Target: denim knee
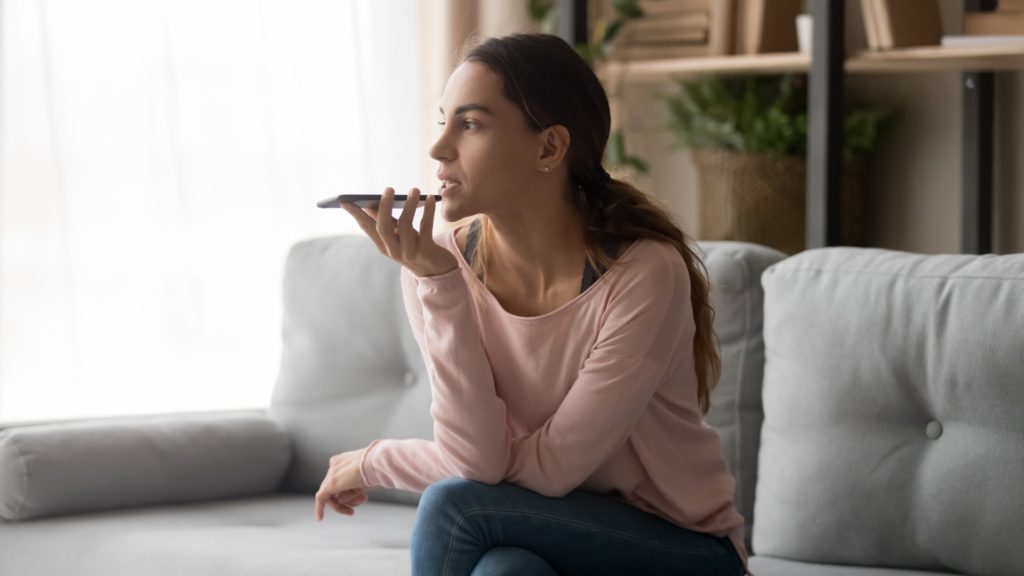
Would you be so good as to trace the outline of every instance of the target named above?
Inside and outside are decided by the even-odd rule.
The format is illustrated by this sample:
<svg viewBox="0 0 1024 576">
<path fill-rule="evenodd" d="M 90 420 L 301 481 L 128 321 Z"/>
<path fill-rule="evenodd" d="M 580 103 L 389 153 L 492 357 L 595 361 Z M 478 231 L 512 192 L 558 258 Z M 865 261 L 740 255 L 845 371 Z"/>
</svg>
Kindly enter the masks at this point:
<svg viewBox="0 0 1024 576">
<path fill-rule="evenodd" d="M 449 477 L 429 485 L 422 492 L 419 502 L 419 506 L 423 512 L 460 510 L 464 508 L 463 502 L 467 495 L 478 491 L 485 485 L 472 480 L 456 477 Z"/>
<path fill-rule="evenodd" d="M 558 576 L 557 572 L 542 558 L 536 554 L 524 548 L 509 546 L 502 546 L 489 549 L 479 561 L 470 576 Z"/>
</svg>

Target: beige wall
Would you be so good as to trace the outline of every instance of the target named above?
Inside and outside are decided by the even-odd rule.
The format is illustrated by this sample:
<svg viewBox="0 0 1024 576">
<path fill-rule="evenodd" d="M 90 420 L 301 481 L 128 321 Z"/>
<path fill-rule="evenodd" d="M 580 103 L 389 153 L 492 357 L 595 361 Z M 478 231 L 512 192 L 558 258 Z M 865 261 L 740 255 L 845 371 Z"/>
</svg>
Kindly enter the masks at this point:
<svg viewBox="0 0 1024 576">
<path fill-rule="evenodd" d="M 436 176 L 438 163 L 429 156 L 429 150 L 437 134 L 436 125 L 439 106 L 447 80 L 455 67 L 458 52 L 471 35 L 477 34 L 486 37 L 522 32 L 538 31 L 538 27 L 529 18 L 525 1 L 513 0 L 423 0 L 420 4 L 420 23 L 424 50 L 420 53 L 423 91 L 421 96 L 424 115 L 423 133 L 424 169 L 421 180 L 425 183 L 423 193 L 434 193 L 438 184 Z M 434 227 L 435 232 L 443 232 L 456 223 L 445 221 L 438 212 Z"/>
<path fill-rule="evenodd" d="M 453 69 L 458 52 L 467 38 L 478 29 L 479 15 L 478 3 L 474 0 L 423 0 L 418 4 L 420 11 L 420 32 L 422 40 L 422 49 L 420 53 L 422 94 L 420 95 L 423 114 L 422 132 L 423 136 L 422 146 L 424 161 L 421 180 L 424 184 L 421 193 L 435 193 L 439 183 L 436 176 L 438 163 L 429 156 L 429 150 L 437 134 L 436 125 L 439 115 L 438 110 L 447 80 Z M 452 225 L 437 214 L 434 226 L 435 233 L 447 230 Z"/>
<path fill-rule="evenodd" d="M 920 73 L 896 75 L 859 75 L 847 77 L 847 100 L 897 106 L 901 113 L 872 160 L 869 181 L 869 240 L 872 246 L 925 253 L 958 253 L 960 244 L 961 134 L 962 98 L 959 73 Z M 664 127 L 667 121 L 662 105 L 653 98 L 657 92 L 677 89 L 670 83 L 626 86 L 621 114 L 628 150 L 644 158 L 651 166 L 651 174 L 629 179 L 664 202 L 687 233 L 700 239 L 696 173 L 687 151 L 674 148 L 673 138 Z M 1024 99 L 1024 73 L 1006 72 L 996 75 L 997 150 L 996 155 L 994 253 L 1024 252 L 1024 114 L 1019 110 Z M 483 0 L 479 2 L 480 33 L 494 35 L 537 30 L 525 14 L 525 1 Z M 858 2 L 850 2 L 848 45 L 856 50 L 864 42 Z M 950 33 L 959 31 L 959 0 L 942 0 L 944 22 Z M 428 182 L 435 182 L 436 162 L 430 161 Z M 437 90 L 435 100 L 439 100 L 444 84 L 442 79 Z"/>
</svg>

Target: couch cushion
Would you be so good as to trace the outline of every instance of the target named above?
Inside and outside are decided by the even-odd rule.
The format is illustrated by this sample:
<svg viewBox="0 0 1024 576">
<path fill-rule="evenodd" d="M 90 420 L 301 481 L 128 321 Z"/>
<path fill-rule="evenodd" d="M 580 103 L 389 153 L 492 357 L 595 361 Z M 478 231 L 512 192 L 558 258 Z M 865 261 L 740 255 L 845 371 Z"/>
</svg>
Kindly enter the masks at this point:
<svg viewBox="0 0 1024 576">
<path fill-rule="evenodd" d="M 268 412 L 293 438 L 293 460 L 281 491 L 314 495 L 326 475 L 331 455 L 363 448 L 376 438 L 434 438 L 430 412 L 431 390 L 423 360 L 408 323 L 401 293 L 399 264 L 379 253 L 372 241 L 362 234 L 319 237 L 293 244 L 286 259 L 283 283 L 283 337 L 280 369 Z M 417 504 L 419 493 L 377 487 L 372 491 L 375 500 Z"/>
<path fill-rule="evenodd" d="M 271 493 L 277 490 L 290 460 L 289 438 L 260 410 L 250 414 L 231 412 L 122 417 L 75 422 L 17 426 L 0 431 L 0 518 L 11 521 L 132 506 L 175 503 Z"/>
<path fill-rule="evenodd" d="M 710 279 L 712 305 L 715 310 L 714 328 L 719 341 L 721 361 L 721 376 L 711 395 L 711 407 L 704 420 L 719 433 L 723 454 L 736 481 L 735 505 L 745 519 L 745 537 L 747 549 L 751 549 L 751 530 L 754 517 L 754 501 L 757 473 L 759 440 L 762 417 L 761 396 L 764 363 L 762 329 L 763 291 L 760 278 L 765 269 L 787 256 L 782 252 L 755 244 L 739 242 L 699 242 Z"/>
<path fill-rule="evenodd" d="M 763 395 L 765 419 L 762 431 L 753 541 L 757 554 L 811 562 L 875 565 L 1005 576 L 1024 573 L 1024 547 L 1020 546 L 1024 513 L 1024 384 L 1024 255 L 922 255 L 876 249 L 832 248 L 806 251 L 773 266 L 764 274 L 766 363 Z"/>
<path fill-rule="evenodd" d="M 754 556 L 749 561 L 749 566 L 751 573 L 757 576 L 949 576 L 957 573 L 897 569 L 893 568 L 833 565 L 800 562 L 763 556 Z"/>
<path fill-rule="evenodd" d="M 342 516 L 327 508 L 323 522 L 315 521 L 313 496 L 279 495 L 164 507 L 138 508 L 16 523 L 0 523 L 0 574 L 34 576 L 161 576 L 218 576 L 229 574 L 252 576 L 349 576 L 358 575 L 397 576 L 410 574 L 409 542 L 417 508 L 389 503 L 368 502 L 356 507 L 355 516 Z"/>
</svg>

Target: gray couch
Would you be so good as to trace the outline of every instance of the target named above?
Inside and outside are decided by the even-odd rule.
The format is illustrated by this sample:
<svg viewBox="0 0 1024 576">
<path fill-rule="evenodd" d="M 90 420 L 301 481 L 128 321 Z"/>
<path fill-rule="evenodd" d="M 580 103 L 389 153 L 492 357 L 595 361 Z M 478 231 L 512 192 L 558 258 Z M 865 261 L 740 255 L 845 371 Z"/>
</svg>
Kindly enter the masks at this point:
<svg viewBox="0 0 1024 576">
<path fill-rule="evenodd" d="M 747 519 L 752 571 L 758 576 L 969 574 L 1007 576 L 1024 572 L 1024 256 L 926 256 L 871 249 L 838 248 L 808 251 L 789 258 L 768 248 L 744 243 L 702 242 L 711 279 L 724 369 L 706 421 L 721 434 L 724 454 L 737 480 L 736 503 Z M 378 253 L 364 236 L 336 236 L 297 242 L 284 265 L 283 359 L 268 409 L 0 425 L 0 576 L 93 575 L 408 575 L 408 546 L 419 494 L 377 488 L 351 518 L 328 511 L 322 524 L 314 520 L 314 496 L 333 454 L 363 447 L 375 438 L 432 437 L 429 381 L 402 306 L 398 265 Z"/>
</svg>

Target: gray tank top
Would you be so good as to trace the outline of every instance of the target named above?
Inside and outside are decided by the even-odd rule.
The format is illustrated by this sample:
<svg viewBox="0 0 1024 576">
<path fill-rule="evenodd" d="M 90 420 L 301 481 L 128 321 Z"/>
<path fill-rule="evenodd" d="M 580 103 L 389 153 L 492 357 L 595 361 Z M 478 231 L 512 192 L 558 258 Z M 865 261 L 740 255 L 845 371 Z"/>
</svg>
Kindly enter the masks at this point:
<svg viewBox="0 0 1024 576">
<path fill-rule="evenodd" d="M 480 220 L 474 220 L 471 224 L 469 229 L 463 254 L 466 261 L 471 263 L 475 252 L 480 230 Z M 607 270 L 602 268 L 600 272 L 596 271 L 586 260 L 582 277 L 580 293 L 583 292 L 599 278 L 602 273 Z M 602 244 L 606 251 L 614 257 L 617 253 L 617 243 L 610 239 Z"/>
</svg>

